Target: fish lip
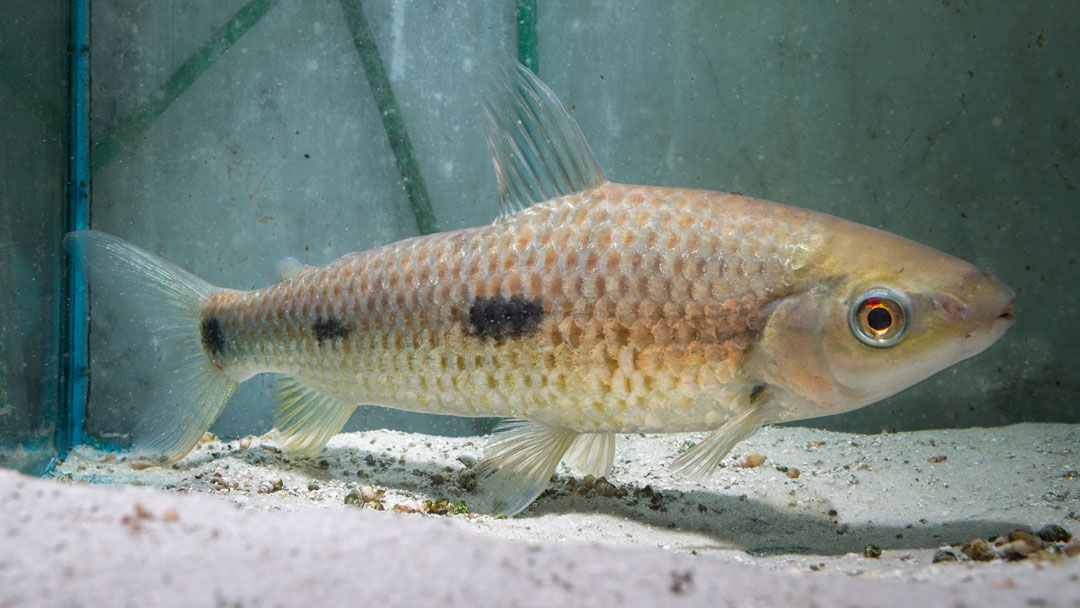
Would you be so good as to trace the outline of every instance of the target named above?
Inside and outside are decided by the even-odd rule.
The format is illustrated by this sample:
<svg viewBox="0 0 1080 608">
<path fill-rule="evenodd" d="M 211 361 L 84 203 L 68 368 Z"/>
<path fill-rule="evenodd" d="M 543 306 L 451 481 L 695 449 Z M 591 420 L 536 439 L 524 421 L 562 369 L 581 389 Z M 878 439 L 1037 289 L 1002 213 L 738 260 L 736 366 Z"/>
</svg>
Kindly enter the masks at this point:
<svg viewBox="0 0 1080 608">
<path fill-rule="evenodd" d="M 1016 299 L 1015 292 L 1005 284 L 996 279 L 993 279 L 1000 294 L 1000 303 L 998 308 L 1001 312 L 992 319 L 989 324 L 992 331 L 1003 333 L 1015 320 L 1013 313 Z"/>
<path fill-rule="evenodd" d="M 984 333 L 991 338 L 991 343 L 1001 337 L 1015 321 L 1015 317 L 1012 313 L 1012 305 L 1010 304 L 1007 310 L 991 320 L 986 326 L 985 332 L 975 331 L 971 331 L 964 337 L 972 338 Z"/>
<path fill-rule="evenodd" d="M 992 334 L 994 333 L 1000 336 L 1002 334 L 1014 323 L 1015 319 L 1011 312 L 1007 312 L 1000 315 L 993 320 L 990 325 Z"/>
<path fill-rule="evenodd" d="M 1010 289 L 1009 291 L 1010 296 L 1003 309 L 1003 311 L 996 317 L 992 323 L 992 325 L 996 326 L 1000 324 L 1007 328 L 1009 326 L 1016 320 L 1013 313 L 1015 302 L 1015 295 Z"/>
<path fill-rule="evenodd" d="M 969 340 L 983 338 L 989 338 L 988 345 L 994 342 L 1002 336 L 1015 321 L 1013 313 L 1014 299 L 1010 299 L 1004 308 L 1004 311 L 986 322 L 979 323 L 964 334 L 964 339 Z"/>
</svg>

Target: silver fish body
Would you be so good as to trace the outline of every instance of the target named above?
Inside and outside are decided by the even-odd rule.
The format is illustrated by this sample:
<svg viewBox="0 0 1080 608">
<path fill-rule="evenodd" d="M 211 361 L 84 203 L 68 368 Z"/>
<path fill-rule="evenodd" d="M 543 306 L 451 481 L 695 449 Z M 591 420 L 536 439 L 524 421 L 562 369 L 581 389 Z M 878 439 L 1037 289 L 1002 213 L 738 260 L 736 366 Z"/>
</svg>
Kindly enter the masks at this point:
<svg viewBox="0 0 1080 608">
<path fill-rule="evenodd" d="M 796 274 L 808 261 L 816 230 L 811 212 L 709 191 L 610 184 L 536 205 L 487 226 L 415 238 L 343 258 L 267 288 L 249 292 L 221 290 L 202 306 L 203 343 L 221 369 L 239 381 L 259 372 L 283 373 L 343 403 L 371 403 L 418 411 L 471 416 L 520 417 L 582 432 L 667 432 L 711 429 L 730 416 L 734 400 L 724 394 L 739 389 L 744 363 L 765 323 L 769 306 L 800 288 Z"/>
<path fill-rule="evenodd" d="M 92 280 L 117 280 L 158 311 L 187 362 L 157 384 L 135 436 L 135 456 L 147 465 L 176 460 L 187 452 L 220 411 L 236 384 L 262 372 L 281 375 L 277 425 L 284 448 L 313 454 L 341 429 L 356 404 L 369 403 L 429 413 L 517 418 L 488 448 L 483 465 L 493 512 L 516 513 L 537 497 L 561 458 L 596 475 L 610 473 L 616 433 L 712 430 L 708 439 L 676 458 L 675 468 L 706 478 L 735 443 L 760 424 L 838 413 L 877 401 L 991 345 L 1012 323 L 1013 292 L 998 280 L 963 261 L 897 236 L 808 210 L 721 192 L 608 183 L 578 128 L 549 90 L 522 66 L 509 66 L 502 74 L 505 91 L 486 104 L 491 146 L 504 214 L 490 225 L 408 239 L 311 268 L 266 289 L 241 291 L 217 288 L 112 236 L 89 232 L 71 234 L 73 248 L 84 253 Z"/>
</svg>

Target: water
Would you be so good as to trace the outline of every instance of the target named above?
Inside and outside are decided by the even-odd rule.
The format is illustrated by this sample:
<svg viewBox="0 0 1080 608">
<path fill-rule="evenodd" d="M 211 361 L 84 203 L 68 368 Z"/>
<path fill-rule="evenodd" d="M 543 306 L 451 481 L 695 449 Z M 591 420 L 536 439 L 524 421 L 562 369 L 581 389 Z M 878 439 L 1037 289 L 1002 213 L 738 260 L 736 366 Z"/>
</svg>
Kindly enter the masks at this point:
<svg viewBox="0 0 1080 608">
<path fill-rule="evenodd" d="M 64 416 L 61 385 L 64 286 L 59 245 L 63 232 L 66 156 L 65 141 L 66 93 L 64 57 L 67 51 L 67 13 L 60 2 L 27 3 L 18 10 L 4 10 L 5 17 L 0 22 L 0 132 L 4 133 L 0 150 L 0 465 L 34 473 L 44 472 L 57 453 Z"/>
<path fill-rule="evenodd" d="M 955 1 L 923 6 L 871 2 L 808 7 L 736 3 L 540 3 L 534 28 L 519 39 L 515 3 L 364 1 L 361 24 L 350 0 L 279 2 L 273 0 L 153 3 L 120 0 L 92 5 L 92 226 L 135 242 L 220 286 L 255 288 L 276 280 L 275 261 L 290 254 L 312 265 L 431 229 L 446 230 L 489 222 L 496 214 L 496 189 L 480 128 L 478 103 L 490 63 L 524 52 L 579 122 L 608 176 L 616 181 L 727 190 L 817 209 L 902 234 L 966 259 L 1002 278 L 1017 291 L 1016 326 L 992 349 L 878 405 L 807 424 L 858 432 L 1080 421 L 1075 379 L 1079 278 L 1072 232 L 1080 225 L 1078 132 L 1074 58 L 1080 55 L 1074 10 L 1037 2 L 1018 14 Z M 67 12 L 45 1 L 0 24 L 0 119 L 6 134 L 0 154 L 0 306 L 0 387 L 0 454 L 4 465 L 39 471 L 56 455 L 69 403 L 61 394 L 64 364 L 60 236 L 64 230 L 66 83 L 58 58 L 66 45 Z M 144 345 L 121 311 L 92 309 L 90 390 L 85 419 L 86 440 L 122 444 L 153 366 L 136 355 Z M 268 378 L 244 384 L 211 430 L 226 438 L 266 431 L 272 423 Z M 475 434 L 485 423 L 362 407 L 346 430 L 388 427 L 436 434 Z"/>
</svg>

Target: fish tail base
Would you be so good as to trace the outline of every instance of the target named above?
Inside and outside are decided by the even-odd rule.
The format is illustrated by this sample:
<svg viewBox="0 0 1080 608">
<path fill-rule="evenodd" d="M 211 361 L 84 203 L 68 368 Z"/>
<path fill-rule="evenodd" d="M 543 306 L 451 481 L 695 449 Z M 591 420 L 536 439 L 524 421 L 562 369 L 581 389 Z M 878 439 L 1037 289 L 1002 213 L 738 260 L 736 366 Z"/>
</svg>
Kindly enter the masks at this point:
<svg viewBox="0 0 1080 608">
<path fill-rule="evenodd" d="M 112 235 L 90 230 L 68 233 L 64 245 L 78 264 L 82 264 L 89 279 L 93 306 L 122 309 L 152 332 L 145 342 L 148 352 L 134 355 L 154 363 L 154 374 L 137 412 L 132 438 L 132 450 L 129 460 L 135 468 L 176 462 L 191 450 L 218 416 L 238 384 L 215 365 L 204 352 L 199 318 L 202 304 L 217 288 L 180 268 Z"/>
</svg>

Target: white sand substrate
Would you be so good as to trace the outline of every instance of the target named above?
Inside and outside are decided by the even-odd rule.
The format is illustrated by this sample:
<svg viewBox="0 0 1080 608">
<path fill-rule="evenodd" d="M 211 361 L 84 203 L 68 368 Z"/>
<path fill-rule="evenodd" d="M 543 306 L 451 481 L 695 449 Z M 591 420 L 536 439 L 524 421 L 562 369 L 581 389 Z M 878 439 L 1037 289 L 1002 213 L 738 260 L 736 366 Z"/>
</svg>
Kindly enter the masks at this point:
<svg viewBox="0 0 1080 608">
<path fill-rule="evenodd" d="M 940 548 L 1054 523 L 1080 535 L 1080 425 L 1025 424 L 1006 427 L 859 435 L 795 427 L 768 427 L 737 447 L 735 456 L 754 450 L 767 459 L 757 468 L 738 468 L 732 457 L 703 485 L 669 475 L 666 464 L 701 435 L 619 436 L 611 484 L 590 482 L 561 467 L 546 493 L 515 518 L 497 518 L 472 512 L 469 504 L 481 504 L 472 469 L 487 438 L 430 436 L 381 430 L 337 435 L 320 455 L 304 459 L 280 453 L 269 436 L 207 441 L 176 465 L 134 471 L 116 454 L 80 447 L 45 481 L 0 470 L 0 606 L 287 606 L 291 605 L 586 606 L 847 606 L 924 604 L 928 606 L 1080 606 L 1080 558 L 980 562 L 966 559 L 932 562 Z M 424 501 L 448 500 L 449 514 L 425 513 Z M 869 544 L 881 549 L 879 558 L 865 556 Z"/>
</svg>

